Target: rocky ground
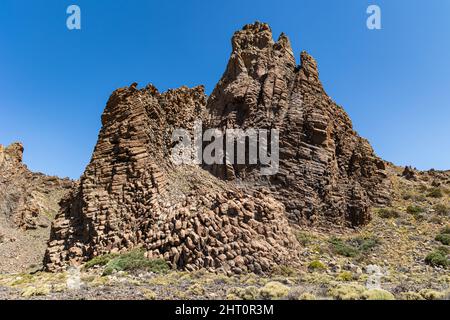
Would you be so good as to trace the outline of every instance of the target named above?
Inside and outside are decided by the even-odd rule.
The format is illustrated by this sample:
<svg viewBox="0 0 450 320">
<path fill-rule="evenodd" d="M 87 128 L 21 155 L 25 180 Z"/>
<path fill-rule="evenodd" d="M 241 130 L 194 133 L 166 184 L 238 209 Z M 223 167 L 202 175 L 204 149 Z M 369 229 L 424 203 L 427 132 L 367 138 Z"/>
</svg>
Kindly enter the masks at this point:
<svg viewBox="0 0 450 320">
<path fill-rule="evenodd" d="M 299 228 L 295 230 L 301 253 L 302 267 L 281 267 L 264 276 L 252 274 L 228 275 L 200 270 L 192 272 L 175 271 L 153 266 L 127 270 L 126 263 L 107 263 L 100 257 L 81 268 L 58 273 L 44 273 L 0 274 L 0 299 L 301 299 L 449 299 L 450 274 L 448 270 L 448 254 L 444 255 L 443 264 L 427 261 L 427 256 L 438 250 L 449 249 L 447 237 L 437 237 L 449 225 L 450 205 L 450 173 L 433 171 L 422 173 L 415 171 L 410 175 L 401 168 L 389 166 L 390 178 L 394 187 L 394 200 L 390 208 L 373 208 L 373 219 L 367 226 L 351 231 L 343 228 L 338 230 Z M 134 260 L 134 265 L 140 265 Z"/>
</svg>

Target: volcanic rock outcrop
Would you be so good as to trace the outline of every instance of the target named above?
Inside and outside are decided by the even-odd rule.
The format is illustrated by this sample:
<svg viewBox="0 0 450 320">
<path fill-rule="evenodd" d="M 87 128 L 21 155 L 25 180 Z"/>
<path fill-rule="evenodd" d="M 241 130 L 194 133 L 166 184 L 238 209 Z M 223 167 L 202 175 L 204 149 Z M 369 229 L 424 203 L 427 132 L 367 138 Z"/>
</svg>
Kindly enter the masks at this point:
<svg viewBox="0 0 450 320">
<path fill-rule="evenodd" d="M 15 143 L 7 147 L 0 146 L 0 217 L 5 225 L 25 229 L 35 229 L 39 227 L 46 227 L 50 225 L 53 216 L 59 209 L 58 203 L 62 196 L 66 192 L 73 186 L 71 180 L 47 176 L 43 174 L 30 172 L 22 161 L 22 157 L 24 149 L 21 143 Z"/>
<path fill-rule="evenodd" d="M 160 94 L 152 85 L 138 91 L 135 84 L 130 87 L 117 90 L 112 94 L 102 117 L 102 127 L 92 159 L 80 181 L 79 185 L 62 203 L 62 210 L 54 222 L 45 261 L 48 270 L 55 271 L 62 269 L 69 263 L 76 264 L 104 253 L 124 251 L 141 245 L 149 258 L 164 258 L 175 267 L 190 270 L 206 268 L 236 273 L 251 271 L 259 273 L 270 270 L 276 265 L 289 263 L 298 259 L 296 248 L 297 244 L 286 219 L 283 206 L 268 195 L 260 193 L 248 194 L 226 184 L 197 166 L 174 166 L 169 160 L 172 143 L 172 131 L 177 128 L 193 129 L 194 120 L 203 118 L 206 100 L 202 87 L 176 89 Z"/>
<path fill-rule="evenodd" d="M 210 97 L 206 98 L 202 87 L 178 89 L 160 93 L 151 85 L 139 90 L 136 84 L 115 91 L 110 98 L 102 117 L 102 126 L 92 158 L 79 183 L 61 203 L 61 210 L 53 224 L 45 260 L 47 271 L 58 271 L 70 264 L 80 264 L 93 257 L 110 252 L 121 252 L 136 247 L 145 248 L 148 258 L 163 258 L 177 268 L 189 270 L 204 268 L 232 273 L 269 271 L 278 265 L 299 263 L 298 244 L 289 225 L 306 223 L 351 226 L 364 225 L 370 218 L 370 206 L 373 202 L 382 203 L 389 199 L 382 191 L 386 182 L 383 161 L 376 157 L 368 142 L 357 135 L 346 113 L 326 95 L 318 78 L 316 62 L 306 53 L 301 54 L 301 66 L 297 66 L 288 38 L 282 34 L 276 43 L 267 24 L 255 23 L 236 33 L 233 38 L 233 51 L 225 73 Z M 176 166 L 170 161 L 171 151 L 178 143 L 171 140 L 174 129 L 181 128 L 193 132 L 195 120 L 201 120 L 209 128 L 253 128 L 280 129 L 280 166 L 278 174 L 266 177 L 259 174 L 258 166 L 215 165 L 211 166 L 188 165 Z"/>
<path fill-rule="evenodd" d="M 289 40 L 283 33 L 275 43 L 269 25 L 262 23 L 255 23 L 234 34 L 232 41 L 233 50 L 225 73 L 208 100 L 207 109 L 209 118 L 207 122 L 209 128 L 231 128 L 246 129 L 255 128 L 278 129 L 280 137 L 280 168 L 278 174 L 265 177 L 260 175 L 259 167 L 237 165 L 213 166 L 208 169 L 223 179 L 244 181 L 246 186 L 269 185 L 273 195 L 285 204 L 289 219 L 296 223 L 333 224 L 357 226 L 366 223 L 370 218 L 370 207 L 372 203 L 386 203 L 389 199 L 384 162 L 375 155 L 369 143 L 357 135 L 347 114 L 327 96 L 320 81 L 316 61 L 305 52 L 301 52 L 301 65 L 297 66 Z"/>
</svg>

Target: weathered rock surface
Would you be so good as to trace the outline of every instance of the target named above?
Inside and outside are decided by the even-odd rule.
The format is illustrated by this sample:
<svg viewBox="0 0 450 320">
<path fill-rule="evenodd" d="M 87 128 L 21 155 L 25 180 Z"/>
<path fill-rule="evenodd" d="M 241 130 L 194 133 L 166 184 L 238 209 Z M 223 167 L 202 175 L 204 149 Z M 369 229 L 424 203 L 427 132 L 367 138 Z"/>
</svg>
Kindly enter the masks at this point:
<svg viewBox="0 0 450 320">
<path fill-rule="evenodd" d="M 296 241 L 290 230 L 282 204 L 262 193 L 251 195 L 226 184 L 197 166 L 174 166 L 168 159 L 171 149 L 172 131 L 177 128 L 192 128 L 195 119 L 202 118 L 206 102 L 202 87 L 173 90 L 160 94 L 152 85 L 140 90 L 134 85 L 113 92 L 102 117 L 103 126 L 91 161 L 80 181 L 79 185 L 62 203 L 62 210 L 54 222 L 46 258 L 47 269 L 53 271 L 62 269 L 68 264 L 78 264 L 100 254 L 123 251 L 138 246 L 143 246 L 150 258 L 163 258 L 172 263 L 174 267 L 190 270 L 206 268 L 236 273 L 251 271 L 259 273 L 270 270 L 273 266 L 297 260 Z"/>
<path fill-rule="evenodd" d="M 176 89 L 161 94 L 151 85 L 139 90 L 136 84 L 115 91 L 110 98 L 102 117 L 102 127 L 92 159 L 79 183 L 63 201 L 61 210 L 53 224 L 45 260 L 47 271 L 61 270 L 69 264 L 78 264 L 104 253 L 125 251 L 138 246 L 145 248 L 149 258 L 164 258 L 177 268 L 191 270 L 206 268 L 233 273 L 250 271 L 259 273 L 271 270 L 275 265 L 299 263 L 298 244 L 290 228 L 290 223 L 358 226 L 370 220 L 370 204 L 387 202 L 388 195 L 383 193 L 387 181 L 383 161 L 376 157 L 368 142 L 357 135 L 346 113 L 327 96 L 319 80 L 316 61 L 306 53 L 301 54 L 301 66 L 297 66 L 288 38 L 282 34 L 276 43 L 267 24 L 255 23 L 236 33 L 233 38 L 233 52 L 225 74 L 207 101 L 202 87 Z M 171 132 L 179 127 L 193 131 L 195 120 L 201 120 L 212 128 L 276 128 L 280 130 L 280 173 L 268 178 L 260 175 L 258 166 L 211 166 L 204 170 L 197 165 L 175 166 L 169 159 L 173 145 Z"/>
<path fill-rule="evenodd" d="M 369 143 L 353 130 L 351 121 L 346 113 L 327 96 L 320 81 L 316 61 L 305 52 L 301 52 L 301 65 L 297 66 L 288 38 L 282 33 L 276 43 L 272 37 L 272 32 L 267 24 L 255 23 L 234 34 L 232 41 L 233 50 L 226 71 L 208 101 L 208 128 L 253 128 L 280 129 L 280 172 L 274 176 L 264 177 L 260 175 L 258 166 L 214 166 L 209 168 L 216 176 L 227 179 L 244 181 L 247 188 L 269 185 L 273 195 L 284 203 L 289 219 L 295 223 L 334 224 L 357 226 L 366 223 L 370 218 L 370 207 L 372 203 L 386 203 L 389 197 L 384 162 L 375 155 Z"/>
<path fill-rule="evenodd" d="M 7 147 L 0 146 L 0 218 L 5 222 L 7 221 L 10 225 L 25 229 L 34 229 L 49 226 L 52 218 L 50 214 L 58 212 L 58 203 L 65 191 L 69 190 L 72 186 L 72 182 L 67 179 L 61 179 L 31 172 L 22 162 L 22 157 L 24 149 L 21 143 L 15 143 Z"/>
<path fill-rule="evenodd" d="M 22 161 L 23 147 L 20 143 L 15 143 L 7 147 L 0 146 L 0 273 L 7 272 L 23 272 L 32 266 L 36 267 L 41 266 L 50 230 L 51 221 L 59 210 L 59 202 L 65 193 L 69 191 L 73 184 L 70 180 L 47 176 L 42 174 L 29 171 Z"/>
</svg>

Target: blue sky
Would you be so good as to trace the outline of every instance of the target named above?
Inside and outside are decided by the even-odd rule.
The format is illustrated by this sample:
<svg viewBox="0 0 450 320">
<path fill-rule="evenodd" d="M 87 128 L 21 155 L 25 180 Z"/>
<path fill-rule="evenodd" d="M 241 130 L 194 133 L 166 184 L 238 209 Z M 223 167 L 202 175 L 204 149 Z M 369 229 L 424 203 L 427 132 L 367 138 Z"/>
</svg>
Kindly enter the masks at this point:
<svg viewBox="0 0 450 320">
<path fill-rule="evenodd" d="M 230 39 L 234 31 L 256 20 L 269 22 L 276 38 L 283 31 L 289 36 L 298 61 L 301 50 L 306 50 L 318 60 L 321 79 L 329 95 L 348 112 L 357 131 L 371 142 L 378 155 L 399 165 L 413 165 L 421 169 L 450 169 L 450 1 L 446 0 L 348 0 L 344 1 L 306 0 L 251 1 L 235 0 L 220 1 L 86 0 L 49 0 L 45 1 L 1 0 L 0 8 L 0 144 L 22 141 L 25 146 L 25 163 L 34 171 L 78 178 L 89 161 L 100 127 L 100 117 L 109 95 L 114 89 L 137 82 L 142 86 L 152 82 L 162 91 L 184 85 L 193 86 L 204 83 L 209 94 L 224 71 L 231 50 Z M 82 11 L 82 31 L 69 31 L 66 27 L 66 8 L 73 3 L 79 5 Z M 380 5 L 382 12 L 382 30 L 371 31 L 366 28 L 366 8 L 371 4 Z"/>
</svg>

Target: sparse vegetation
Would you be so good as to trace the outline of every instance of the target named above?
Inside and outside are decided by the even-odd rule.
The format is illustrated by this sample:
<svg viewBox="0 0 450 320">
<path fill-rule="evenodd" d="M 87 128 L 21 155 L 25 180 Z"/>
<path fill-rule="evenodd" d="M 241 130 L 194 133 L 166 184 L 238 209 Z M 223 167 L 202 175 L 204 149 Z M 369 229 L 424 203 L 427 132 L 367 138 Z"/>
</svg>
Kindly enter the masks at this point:
<svg viewBox="0 0 450 320">
<path fill-rule="evenodd" d="M 326 268 L 326 267 L 322 262 L 318 260 L 313 260 L 315 261 L 310 262 L 308 266 L 308 269 L 313 270 L 325 270 Z"/>
<path fill-rule="evenodd" d="M 163 260 L 159 259 L 152 260 L 148 259 L 144 256 L 144 251 L 140 249 L 136 249 L 124 254 L 110 254 L 97 257 L 86 263 L 84 267 L 87 269 L 96 266 L 105 266 L 103 273 L 105 275 L 109 275 L 115 272 L 122 271 L 144 270 L 153 272 L 158 273 L 164 273 L 170 270 L 170 268 L 167 263 Z"/>
<path fill-rule="evenodd" d="M 427 197 L 436 198 L 441 198 L 445 195 L 443 195 L 443 192 L 440 188 L 436 187 L 435 187 L 428 190 Z"/>
<path fill-rule="evenodd" d="M 411 205 L 407 207 L 407 213 L 414 215 L 423 213 L 425 211 L 424 208 L 423 208 L 419 206 Z"/>
<path fill-rule="evenodd" d="M 438 266 L 446 268 L 448 267 L 449 263 L 447 256 L 448 252 L 448 249 L 444 247 L 440 247 L 426 256 L 425 261 L 428 264 L 432 266 Z"/>
<path fill-rule="evenodd" d="M 356 257 L 369 251 L 375 247 L 380 242 L 376 238 L 370 237 L 359 237 L 351 239 L 345 240 L 340 239 L 335 237 L 330 240 L 331 247 L 333 251 L 337 254 L 347 257 Z"/>
<path fill-rule="evenodd" d="M 296 233 L 296 237 L 298 241 L 301 245 L 305 246 L 310 243 L 311 243 L 313 237 L 310 235 L 308 233 L 299 231 L 299 232 Z"/>
<path fill-rule="evenodd" d="M 441 230 L 440 234 L 439 234 L 436 236 L 435 240 L 440 242 L 444 245 L 450 245 L 450 228 L 448 225 L 447 227 L 442 230 Z"/>
<path fill-rule="evenodd" d="M 115 258 L 119 256 L 118 254 L 106 254 L 94 258 L 87 262 L 84 266 L 85 269 L 89 269 L 96 266 L 105 266 L 110 261 Z"/>
<path fill-rule="evenodd" d="M 396 210 L 391 208 L 381 208 L 380 210 L 379 208 L 378 214 L 380 217 L 385 219 L 396 218 L 400 217 L 400 215 L 399 211 Z"/>
<path fill-rule="evenodd" d="M 443 216 L 449 216 L 450 214 L 450 207 L 447 206 L 443 204 L 438 204 L 433 207 L 433 208 L 436 214 Z"/>
<path fill-rule="evenodd" d="M 362 296 L 364 300 L 395 300 L 395 298 L 393 294 L 388 291 L 381 289 L 371 289 L 366 291 L 365 291 Z"/>
<path fill-rule="evenodd" d="M 259 294 L 263 299 L 270 300 L 275 300 L 282 299 L 287 297 L 289 292 L 289 287 L 281 283 L 274 281 L 272 281 L 267 283 L 264 287 L 259 290 Z"/>
</svg>

